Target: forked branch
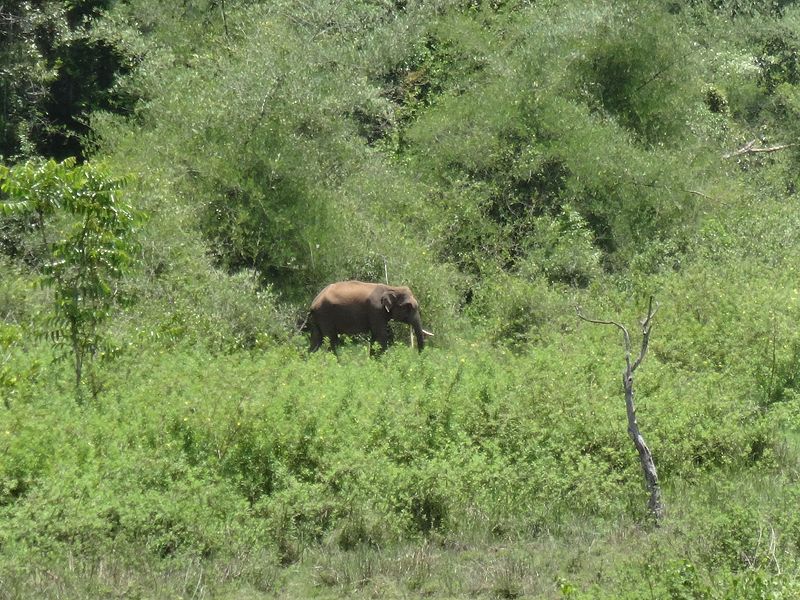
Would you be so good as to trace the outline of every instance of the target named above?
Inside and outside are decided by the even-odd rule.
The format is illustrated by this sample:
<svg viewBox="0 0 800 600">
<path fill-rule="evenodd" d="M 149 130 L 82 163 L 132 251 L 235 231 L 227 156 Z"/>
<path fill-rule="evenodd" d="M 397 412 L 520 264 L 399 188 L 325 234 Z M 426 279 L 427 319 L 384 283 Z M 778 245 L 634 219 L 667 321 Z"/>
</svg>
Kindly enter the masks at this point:
<svg viewBox="0 0 800 600">
<path fill-rule="evenodd" d="M 659 307 L 657 303 L 653 307 L 654 301 L 652 295 L 649 300 L 648 311 L 647 315 L 644 320 L 641 321 L 642 333 L 642 343 L 639 356 L 634 363 L 631 369 L 633 371 L 640 365 L 644 358 L 648 348 L 653 319 Z M 628 346 L 630 343 L 629 338 L 627 340 Z"/>
</svg>

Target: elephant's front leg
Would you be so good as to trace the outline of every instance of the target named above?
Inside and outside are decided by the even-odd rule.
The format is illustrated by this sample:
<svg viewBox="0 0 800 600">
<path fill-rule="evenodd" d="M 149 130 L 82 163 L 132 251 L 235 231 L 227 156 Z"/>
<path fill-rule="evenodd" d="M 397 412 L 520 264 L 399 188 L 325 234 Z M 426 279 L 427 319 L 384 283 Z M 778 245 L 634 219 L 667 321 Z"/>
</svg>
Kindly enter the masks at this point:
<svg viewBox="0 0 800 600">
<path fill-rule="evenodd" d="M 372 327 L 370 342 L 370 356 L 374 355 L 374 346 L 375 342 L 379 343 L 381 348 L 380 353 L 387 350 L 390 339 L 390 333 L 387 322 L 381 322 Z"/>
</svg>

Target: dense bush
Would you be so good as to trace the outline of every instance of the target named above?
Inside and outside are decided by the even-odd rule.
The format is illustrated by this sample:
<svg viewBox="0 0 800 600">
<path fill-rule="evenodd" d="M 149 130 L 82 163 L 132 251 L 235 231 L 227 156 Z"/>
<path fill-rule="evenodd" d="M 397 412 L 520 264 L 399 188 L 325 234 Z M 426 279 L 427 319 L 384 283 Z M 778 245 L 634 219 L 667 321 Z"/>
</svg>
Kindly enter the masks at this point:
<svg viewBox="0 0 800 600">
<path fill-rule="evenodd" d="M 662 7 L 648 3 L 633 3 L 609 12 L 600 20 L 588 39 L 584 40 L 583 51 L 573 66 L 576 74 L 576 88 L 593 110 L 608 114 L 633 133 L 638 141 L 648 146 L 668 145 L 683 138 L 689 109 L 698 98 L 697 84 L 693 79 L 691 42 L 685 37 L 681 21 L 666 17 Z"/>
<path fill-rule="evenodd" d="M 363 351 L 346 350 L 338 366 L 331 355 L 320 354 L 307 361 L 287 347 L 252 355 L 221 356 L 183 347 L 168 353 L 147 351 L 124 355 L 103 378 L 109 393 L 103 401 L 79 408 L 58 387 L 44 381 L 34 385 L 36 393 L 7 407 L 0 426 L 4 451 L 1 544 L 15 551 L 77 552 L 93 557 L 109 548 L 142 547 L 154 557 L 225 557 L 257 546 L 285 563 L 298 561 L 312 547 L 327 540 L 346 550 L 382 546 L 422 535 L 456 539 L 478 535 L 503 538 L 567 526 L 577 517 L 591 522 L 617 518 L 629 511 L 644 515 L 644 492 L 625 428 L 624 406 L 615 381 L 622 354 L 603 329 L 581 325 L 583 353 L 560 350 L 558 339 L 540 343 L 540 350 L 521 356 L 469 347 L 427 351 L 421 358 L 403 348 L 392 349 L 381 361 L 370 361 Z M 640 419 L 669 490 L 680 481 L 702 481 L 720 469 L 759 472 L 774 466 L 768 421 L 735 401 L 736 386 L 720 377 L 691 377 L 691 408 L 671 396 L 684 385 L 688 373 L 666 368 L 655 354 L 643 368 Z M 701 526 L 730 528 L 708 533 L 718 546 L 697 545 L 704 566 L 729 559 L 746 568 L 737 549 L 758 551 L 753 523 L 720 519 Z M 792 523 L 772 521 L 790 544 Z M 684 504 L 670 500 L 675 512 Z"/>
<path fill-rule="evenodd" d="M 127 112 L 136 99 L 115 89 L 116 78 L 130 72 L 133 60 L 121 48 L 95 35 L 91 27 L 98 15 L 112 3 L 107 0 L 80 0 L 72 2 L 47 1 L 32 3 L 15 1 L 4 4 L 0 57 L 4 66 L 0 74 L 0 88 L 3 94 L 2 113 L 0 117 L 0 156 L 27 157 L 40 154 L 61 159 L 82 153 L 82 138 L 90 133 L 86 121 L 90 110 L 101 109 L 116 112 Z"/>
<path fill-rule="evenodd" d="M 210 537 L 220 527 L 215 518 L 259 520 L 296 543 L 308 543 L 349 522 L 353 510 L 381 516 L 382 531 L 371 534 L 394 538 L 406 532 L 458 531 L 476 517 L 487 527 L 540 520 L 555 525 L 575 511 L 587 515 L 612 516 L 641 497 L 639 478 L 624 431 L 624 408 L 613 378 L 618 352 L 604 353 L 603 339 L 590 358 L 560 351 L 553 341 L 536 354 L 484 356 L 465 347 L 456 359 L 433 348 L 421 362 L 405 349 L 392 350 L 383 362 L 367 362 L 364 353 L 353 354 L 336 370 L 330 356 L 320 355 L 307 362 L 286 347 L 251 358 L 215 356 L 202 351 L 178 350 L 170 354 L 138 353 L 119 359 L 105 379 L 108 389 L 119 390 L 113 402 L 98 403 L 82 413 L 53 396 L 48 404 L 33 400 L 8 406 L 4 419 L 6 460 L 4 464 L 6 536 L 35 545 L 57 541 L 93 544 L 110 542 L 122 534 L 165 552 L 163 539 L 173 536 L 188 552 L 222 551 L 227 541 Z M 698 466 L 744 466 L 755 460 L 750 449 L 765 444 L 763 421 L 720 394 L 720 379 L 696 380 L 694 412 L 679 415 L 658 392 L 674 388 L 673 374 L 653 363 L 645 420 L 661 467 L 669 480 L 690 477 Z M 194 487 L 205 491 L 171 514 L 142 528 L 138 506 L 184 496 Z M 91 488 L 102 490 L 95 509 L 64 513 Z M 208 505 L 212 511 L 186 530 L 198 505 Z M 37 508 L 48 501 L 62 506 L 58 515 Z M 56 412 L 68 427 L 55 428 Z M 374 378 L 384 382 L 377 391 L 371 383 Z M 722 412 L 730 426 L 718 424 Z"/>
</svg>

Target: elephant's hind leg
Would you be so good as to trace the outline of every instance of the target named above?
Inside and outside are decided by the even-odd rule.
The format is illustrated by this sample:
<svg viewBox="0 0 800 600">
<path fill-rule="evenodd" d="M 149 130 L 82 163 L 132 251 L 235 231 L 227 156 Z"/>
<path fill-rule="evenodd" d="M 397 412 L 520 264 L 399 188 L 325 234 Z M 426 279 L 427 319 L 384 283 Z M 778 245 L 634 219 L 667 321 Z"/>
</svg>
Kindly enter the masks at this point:
<svg viewBox="0 0 800 600">
<path fill-rule="evenodd" d="M 324 322 L 320 325 L 318 325 L 319 337 L 319 343 L 318 347 L 322 345 L 325 337 L 329 340 L 329 350 L 336 353 L 336 350 L 340 343 L 338 332 L 335 327 L 331 327 L 330 324 Z"/>
<path fill-rule="evenodd" d="M 316 323 L 313 323 L 311 327 L 311 344 L 308 352 L 314 352 L 318 350 L 322 345 L 323 339 L 322 331 Z"/>
<path fill-rule="evenodd" d="M 337 333 L 333 333 L 329 336 L 330 346 L 330 351 L 337 355 L 337 349 L 340 344 L 340 339 Z"/>
</svg>

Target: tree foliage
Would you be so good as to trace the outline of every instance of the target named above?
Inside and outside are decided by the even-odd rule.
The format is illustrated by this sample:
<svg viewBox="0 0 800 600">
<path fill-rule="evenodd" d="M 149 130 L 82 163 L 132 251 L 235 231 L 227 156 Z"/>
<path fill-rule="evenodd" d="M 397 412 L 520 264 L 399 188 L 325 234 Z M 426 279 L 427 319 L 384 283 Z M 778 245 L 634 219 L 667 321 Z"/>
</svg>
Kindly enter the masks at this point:
<svg viewBox="0 0 800 600">
<path fill-rule="evenodd" d="M 40 238 L 42 250 L 41 283 L 53 291 L 53 313 L 44 332 L 59 350 L 63 348 L 70 353 L 74 367 L 76 386 L 79 396 L 85 366 L 93 376 L 93 363 L 99 355 L 107 354 L 111 349 L 105 343 L 102 328 L 117 298 L 117 285 L 133 259 L 136 213 L 121 194 L 127 180 L 113 178 L 102 167 L 87 163 L 77 167 L 73 159 L 58 163 L 54 161 L 29 161 L 10 168 L 0 166 L 0 188 L 4 196 L 1 206 L 3 213 L 21 215 L 31 220 L 31 226 Z"/>
<path fill-rule="evenodd" d="M 91 28 L 92 20 L 113 3 L 108 0 L 83 0 L 75 1 L 47 0 L 42 2 L 10 1 L 0 6 L 0 89 L 0 156 L 12 157 L 51 156 L 59 159 L 82 154 L 84 138 L 89 132 L 86 121 L 91 110 L 127 111 L 133 99 L 116 94 L 114 90 L 117 75 L 127 72 L 132 64 L 112 43 L 92 35 Z"/>
</svg>

